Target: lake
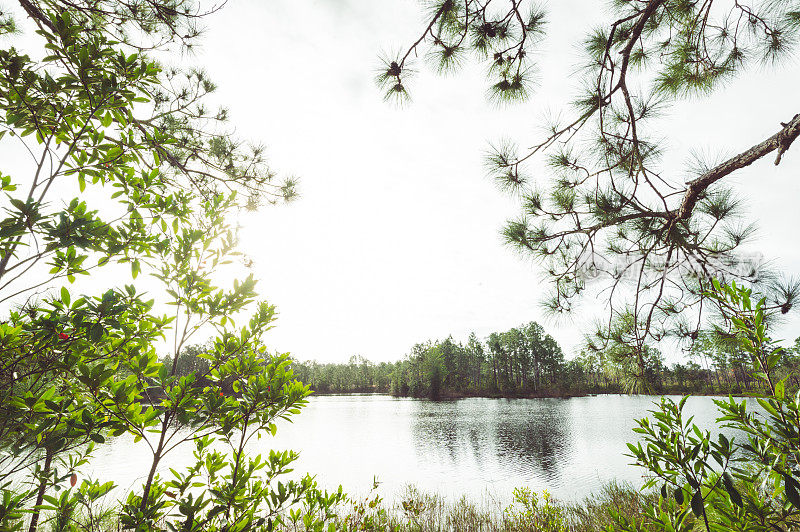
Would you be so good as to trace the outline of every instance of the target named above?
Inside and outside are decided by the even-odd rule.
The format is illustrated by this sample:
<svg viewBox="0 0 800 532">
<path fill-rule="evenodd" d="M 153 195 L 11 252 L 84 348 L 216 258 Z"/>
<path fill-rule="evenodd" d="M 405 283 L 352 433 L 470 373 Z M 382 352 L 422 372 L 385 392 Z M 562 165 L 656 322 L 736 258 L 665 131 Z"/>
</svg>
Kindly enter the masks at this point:
<svg viewBox="0 0 800 532">
<path fill-rule="evenodd" d="M 546 489 L 561 500 L 576 501 L 615 479 L 641 485 L 641 469 L 630 465 L 626 443 L 634 440 L 635 419 L 644 417 L 658 398 L 650 396 L 606 395 L 564 399 L 493 399 L 475 398 L 447 401 L 433 401 L 376 395 L 315 396 L 293 423 L 280 423 L 276 437 L 264 437 L 251 447 L 251 452 L 292 449 L 302 453 L 295 470 L 315 474 L 320 485 L 330 489 L 342 484 L 348 493 L 365 495 L 372 487 L 374 476 L 381 483 L 378 492 L 391 502 L 410 483 L 425 491 L 436 491 L 451 500 L 464 495 L 478 502 L 488 497 L 507 502 L 514 487 L 527 486 L 539 491 Z M 149 450 L 144 442 L 136 444 L 127 439 L 120 439 L 95 455 L 90 472 L 102 480 L 114 479 L 123 491 L 142 481 L 149 464 Z M 701 427 L 712 428 L 717 414 L 711 397 L 691 397 L 685 409 Z M 167 456 L 164 469 L 190 464 L 193 445 L 187 445 Z"/>
</svg>

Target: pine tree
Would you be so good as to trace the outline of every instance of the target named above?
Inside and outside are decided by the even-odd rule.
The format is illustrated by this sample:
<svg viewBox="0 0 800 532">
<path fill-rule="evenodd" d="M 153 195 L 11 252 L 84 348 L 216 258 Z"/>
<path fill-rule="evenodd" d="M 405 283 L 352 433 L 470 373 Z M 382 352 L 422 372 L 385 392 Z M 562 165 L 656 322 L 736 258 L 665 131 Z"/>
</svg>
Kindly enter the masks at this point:
<svg viewBox="0 0 800 532">
<path fill-rule="evenodd" d="M 643 374 L 645 346 L 670 334 L 692 341 L 701 328 L 700 314 L 711 277 L 747 282 L 769 296 L 769 315 L 789 312 L 800 293 L 798 282 L 778 282 L 763 269 L 743 262 L 737 251 L 753 234 L 753 226 L 742 222 L 742 203 L 727 184 L 737 171 L 771 155 L 777 166 L 800 134 L 800 114 L 791 106 L 773 134 L 752 146 L 740 146 L 738 154 L 719 163 L 698 163 L 690 180 L 662 171 L 662 152 L 652 120 L 680 98 L 711 95 L 723 82 L 750 68 L 775 66 L 795 50 L 800 31 L 800 11 L 795 0 L 777 0 L 751 3 L 734 0 L 614 0 L 610 6 L 610 22 L 584 36 L 582 45 L 581 93 L 564 114 L 568 119 L 547 125 L 548 133 L 526 151 L 507 141 L 494 146 L 486 164 L 500 188 L 519 199 L 520 215 L 508 222 L 503 231 L 506 241 L 525 255 L 539 259 L 553 288 L 544 305 L 555 314 L 570 312 L 593 278 L 604 280 L 601 287 L 609 310 L 597 339 L 607 346 L 614 339 L 624 339 Z M 377 80 L 388 98 L 403 98 L 409 94 L 408 79 L 416 56 L 428 57 L 438 71 L 450 71 L 471 57 L 485 64 L 491 99 L 502 102 L 522 100 L 532 92 L 531 76 L 540 43 L 546 38 L 546 14 L 541 7 L 525 0 L 438 0 L 432 3 L 423 32 L 402 54 L 386 58 Z M 530 178 L 529 165 L 538 157 L 550 167 L 550 179 Z"/>
</svg>

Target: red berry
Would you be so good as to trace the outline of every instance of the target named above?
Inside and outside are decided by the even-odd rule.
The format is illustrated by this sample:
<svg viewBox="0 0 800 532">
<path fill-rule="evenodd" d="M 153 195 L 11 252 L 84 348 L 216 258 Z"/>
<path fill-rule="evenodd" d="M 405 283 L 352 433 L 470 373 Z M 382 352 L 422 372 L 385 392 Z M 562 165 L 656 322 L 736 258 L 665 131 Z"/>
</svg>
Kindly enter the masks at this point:
<svg viewBox="0 0 800 532">
<path fill-rule="evenodd" d="M 59 338 L 62 340 L 68 340 L 70 336 L 63 332 L 60 332 L 59 334 Z"/>
</svg>

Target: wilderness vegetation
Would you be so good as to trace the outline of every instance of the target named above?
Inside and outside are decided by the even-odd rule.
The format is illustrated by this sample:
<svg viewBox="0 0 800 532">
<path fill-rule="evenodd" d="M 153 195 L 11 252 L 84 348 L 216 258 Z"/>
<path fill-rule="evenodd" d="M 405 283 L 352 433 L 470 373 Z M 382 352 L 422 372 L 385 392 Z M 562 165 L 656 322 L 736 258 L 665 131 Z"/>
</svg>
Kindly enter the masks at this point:
<svg viewBox="0 0 800 532">
<path fill-rule="evenodd" d="M 633 361 L 638 390 L 648 391 L 647 366 L 648 350 L 666 339 L 692 344 L 708 326 L 710 278 L 716 277 L 747 284 L 767 299 L 769 310 L 781 315 L 790 312 L 800 294 L 800 282 L 750 262 L 739 250 L 754 237 L 755 225 L 743 215 L 743 201 L 728 184 L 730 176 L 773 154 L 777 166 L 800 133 L 800 114 L 790 108 L 774 134 L 752 145 L 743 137 L 744 151 L 721 162 L 695 155 L 680 176 L 670 175 L 657 119 L 686 97 L 706 97 L 744 71 L 779 64 L 794 51 L 799 24 L 797 3 L 791 0 L 751 2 L 708 0 L 611 0 L 608 21 L 583 35 L 581 56 L 575 70 L 577 96 L 553 119 L 542 119 L 543 138 L 518 142 L 506 139 L 492 144 L 486 163 L 491 178 L 519 204 L 519 213 L 502 229 L 505 241 L 522 255 L 538 262 L 551 291 L 542 303 L 555 317 L 572 312 L 586 296 L 603 302 L 608 310 L 586 341 L 590 350 L 624 350 Z M 497 0 L 488 2 L 443 0 L 431 3 L 426 25 L 415 40 L 396 55 L 383 57 L 384 66 L 377 78 L 388 100 L 409 100 L 418 57 L 424 57 L 434 69 L 447 74 L 471 60 L 486 66 L 489 97 L 499 103 L 525 100 L 535 88 L 540 45 L 547 36 L 546 6 L 535 3 Z"/>
<path fill-rule="evenodd" d="M 296 376 L 316 393 L 386 393 L 398 396 L 452 398 L 468 396 L 509 397 L 566 397 L 576 395 L 607 393 L 625 393 L 635 384 L 630 380 L 634 372 L 631 358 L 624 352 L 609 350 L 595 353 L 584 350 L 567 361 L 555 341 L 536 322 L 501 333 L 492 333 L 484 343 L 471 333 L 466 344 L 455 342 L 452 338 L 413 346 L 409 355 L 403 361 L 374 363 L 364 357 L 352 356 L 347 363 L 324 363 L 292 360 L 292 367 Z M 688 362 L 667 365 L 658 349 L 648 349 L 645 368 L 649 386 L 657 393 L 674 394 L 741 394 L 759 390 L 762 385 L 752 376 L 749 354 L 729 339 L 722 339 L 712 331 L 704 333 L 687 353 Z M 799 389 L 800 338 L 785 349 L 776 370 L 792 389 Z"/>
<path fill-rule="evenodd" d="M 586 295 L 601 299 L 608 310 L 586 342 L 588 352 L 615 352 L 630 359 L 629 390 L 653 391 L 651 364 L 654 346 L 669 338 L 701 351 L 727 343 L 724 351 L 738 353 L 729 361 L 739 385 L 756 384 L 752 393 L 765 414 L 748 413 L 745 400 L 718 400 L 719 424 L 744 431 L 744 441 L 735 442 L 699 429 L 682 416 L 685 402 L 666 399 L 635 429 L 641 441 L 629 444 L 631 455 L 649 476 L 644 488 L 658 488 L 658 498 L 641 518 L 616 512 L 612 530 L 793 530 L 799 526 L 800 393 L 787 393 L 787 385 L 797 379 L 794 365 L 767 331 L 796 307 L 800 282 L 749 263 L 739 251 L 754 234 L 754 225 L 742 216 L 742 203 L 730 185 L 730 177 L 771 155 L 776 166 L 784 161 L 800 132 L 800 116 L 792 101 L 772 135 L 752 143 L 744 126 L 736 155 L 717 162 L 699 157 L 679 176 L 669 174 L 656 117 L 686 97 L 707 97 L 744 71 L 777 66 L 795 52 L 800 28 L 800 6 L 793 0 L 754 2 L 707 0 L 612 0 L 607 20 L 583 36 L 577 98 L 547 125 L 545 134 L 522 149 L 513 140 L 497 143 L 487 161 L 491 177 L 519 203 L 520 214 L 508 222 L 503 233 L 508 244 L 540 263 L 552 290 L 544 305 L 555 315 L 570 313 Z M 456 70 L 468 59 L 486 65 L 489 97 L 500 103 L 525 99 L 533 89 L 538 45 L 546 38 L 546 6 L 515 0 L 464 1 L 441 0 L 430 3 L 426 23 L 416 38 L 396 55 L 386 56 L 377 80 L 388 99 L 408 100 L 415 58 L 424 56 L 441 73 Z M 739 357 L 747 360 L 746 370 L 736 372 Z M 554 520 L 538 529 L 560 529 Z"/>
<path fill-rule="evenodd" d="M 226 110 L 210 108 L 205 101 L 215 87 L 202 71 L 161 65 L 153 56 L 192 45 L 199 35 L 198 22 L 206 13 L 191 1 L 24 1 L 0 14 L 0 35 L 7 44 L 0 52 L 0 136 L 7 154 L 0 178 L 4 210 L 0 225 L 0 300 L 4 305 L 0 334 L 0 520 L 1 530 L 225 530 L 270 529 L 292 520 L 311 528 L 321 526 L 343 494 L 320 492 L 310 476 L 282 481 L 298 454 L 288 451 L 249 456 L 244 447 L 252 438 L 276 433 L 275 422 L 296 414 L 310 391 L 293 377 L 287 356 L 270 354 L 263 342 L 276 314 L 273 306 L 257 299 L 254 278 L 244 275 L 224 288 L 214 281 L 219 269 L 236 268 L 236 235 L 230 220 L 237 211 L 293 198 L 294 181 L 280 180 L 264 161 L 262 148 L 236 139 L 225 126 Z M 114 490 L 114 478 L 87 478 L 79 473 L 96 448 L 120 437 L 128 437 L 150 449 L 150 461 L 142 464 L 142 484 L 129 493 L 113 493 L 110 506 L 103 497 Z M 178 376 L 176 355 L 198 333 L 212 336 L 204 353 L 205 371 Z M 164 461 L 180 446 L 193 448 L 195 463 L 182 470 L 164 468 Z M 162 350 L 172 348 L 172 364 L 161 363 Z M 15 37 L 22 22 L 30 40 Z M 155 283 L 160 300 L 145 295 Z"/>
<path fill-rule="evenodd" d="M 265 342 L 275 317 L 275 307 L 257 299 L 256 285 L 236 251 L 235 213 L 295 197 L 295 180 L 281 179 L 265 162 L 262 148 L 238 139 L 226 124 L 227 112 L 207 104 L 215 85 L 202 70 L 173 67 L 158 60 L 194 46 L 209 10 L 189 0 L 17 0 L 0 8 L 0 139 L 2 143 L 0 247 L 0 531 L 89 530 L 185 531 L 430 529 L 474 523 L 505 530 L 607 529 L 612 530 L 791 530 L 800 519 L 800 396 L 794 392 L 796 351 L 786 350 L 768 336 L 773 323 L 794 308 L 799 285 L 739 267 L 735 251 L 752 235 L 724 178 L 772 153 L 780 164 L 800 132 L 800 115 L 788 116 L 772 135 L 720 164 L 704 164 L 689 183 L 661 174 L 658 138 L 647 134 L 652 116 L 685 95 L 711 95 L 719 84 L 755 64 L 775 64 L 793 50 L 800 24 L 800 8 L 794 0 L 776 0 L 752 5 L 735 0 L 615 0 L 610 7 L 611 22 L 585 38 L 584 92 L 574 104 L 575 114 L 525 154 L 504 143 L 491 155 L 492 176 L 521 202 L 521 214 L 504 229 L 508 242 L 541 260 L 554 289 L 547 306 L 556 313 L 567 312 L 587 290 L 586 270 L 607 281 L 608 319 L 587 340 L 584 354 L 570 361 L 536 323 L 460 346 L 450 339 L 421 345 L 369 384 L 419 396 L 472 393 L 522 394 L 594 386 L 646 392 L 682 381 L 755 394 L 764 414 L 748 412 L 742 399 L 719 400 L 720 422 L 747 435 L 741 442 L 703 432 L 683 417 L 683 403 L 665 399 L 637 429 L 639 442 L 630 444 L 631 456 L 649 475 L 646 495 L 618 489 L 574 509 L 520 488 L 514 505 L 489 520 L 464 503 L 443 513 L 435 498 L 411 495 L 392 513 L 377 499 L 354 501 L 341 491 L 322 492 L 310 476 L 283 481 L 298 454 L 289 451 L 250 456 L 247 442 L 276 433 L 277 423 L 299 413 L 311 390 L 296 377 L 330 389 L 368 377 L 322 380 L 327 371 L 269 351 Z M 517 0 L 434 0 L 422 35 L 398 57 L 387 57 L 378 78 L 390 99 L 406 97 L 413 57 L 428 56 L 439 70 L 451 70 L 471 55 L 488 64 L 491 99 L 518 100 L 530 93 L 533 51 L 545 36 L 545 11 Z M 151 451 L 141 484 L 128 493 L 114 493 L 114 479 L 87 478 L 80 473 L 97 446 L 111 445 L 117 437 L 129 437 Z M 669 337 L 688 343 L 698 362 L 691 370 L 664 369 L 655 346 Z M 164 467 L 179 446 L 193 449 L 194 463 L 181 471 Z M 544 153 L 554 179 L 530 179 L 526 164 Z M 240 277 L 226 287 L 218 281 L 223 270 Z M 376 368 L 359 360 L 345 368 Z"/>
</svg>

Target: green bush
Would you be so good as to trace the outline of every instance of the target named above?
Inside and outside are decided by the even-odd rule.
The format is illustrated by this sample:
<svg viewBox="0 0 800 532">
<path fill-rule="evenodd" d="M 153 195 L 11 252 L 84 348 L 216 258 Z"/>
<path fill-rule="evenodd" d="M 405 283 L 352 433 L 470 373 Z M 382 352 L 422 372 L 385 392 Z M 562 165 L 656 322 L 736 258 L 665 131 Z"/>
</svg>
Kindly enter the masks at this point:
<svg viewBox="0 0 800 532">
<path fill-rule="evenodd" d="M 660 488 L 659 500 L 647 511 L 654 530 L 687 531 L 699 528 L 708 531 L 749 531 L 792 530 L 800 526 L 800 393 L 790 394 L 786 392 L 787 375 L 778 380 L 776 372 L 786 352 L 767 336 L 768 317 L 765 299 L 751 300 L 751 291 L 735 284 L 723 285 L 714 280 L 714 289 L 707 294 L 716 304 L 722 316 L 721 331 L 732 338 L 749 357 L 753 377 L 759 381 L 763 393 L 752 395 L 763 411 L 759 413 L 748 408 L 746 400 L 732 398 L 714 401 L 720 410 L 719 425 L 743 432 L 743 441 L 728 438 L 721 433 L 712 438 L 711 431 L 701 431 L 683 412 L 687 397 L 677 403 L 664 397 L 653 413 L 653 419 L 642 419 L 635 430 L 643 440 L 628 446 L 637 463 L 648 471 L 649 479 L 644 487 Z M 617 523 L 620 530 L 637 530 L 636 523 L 620 518 Z"/>
</svg>

